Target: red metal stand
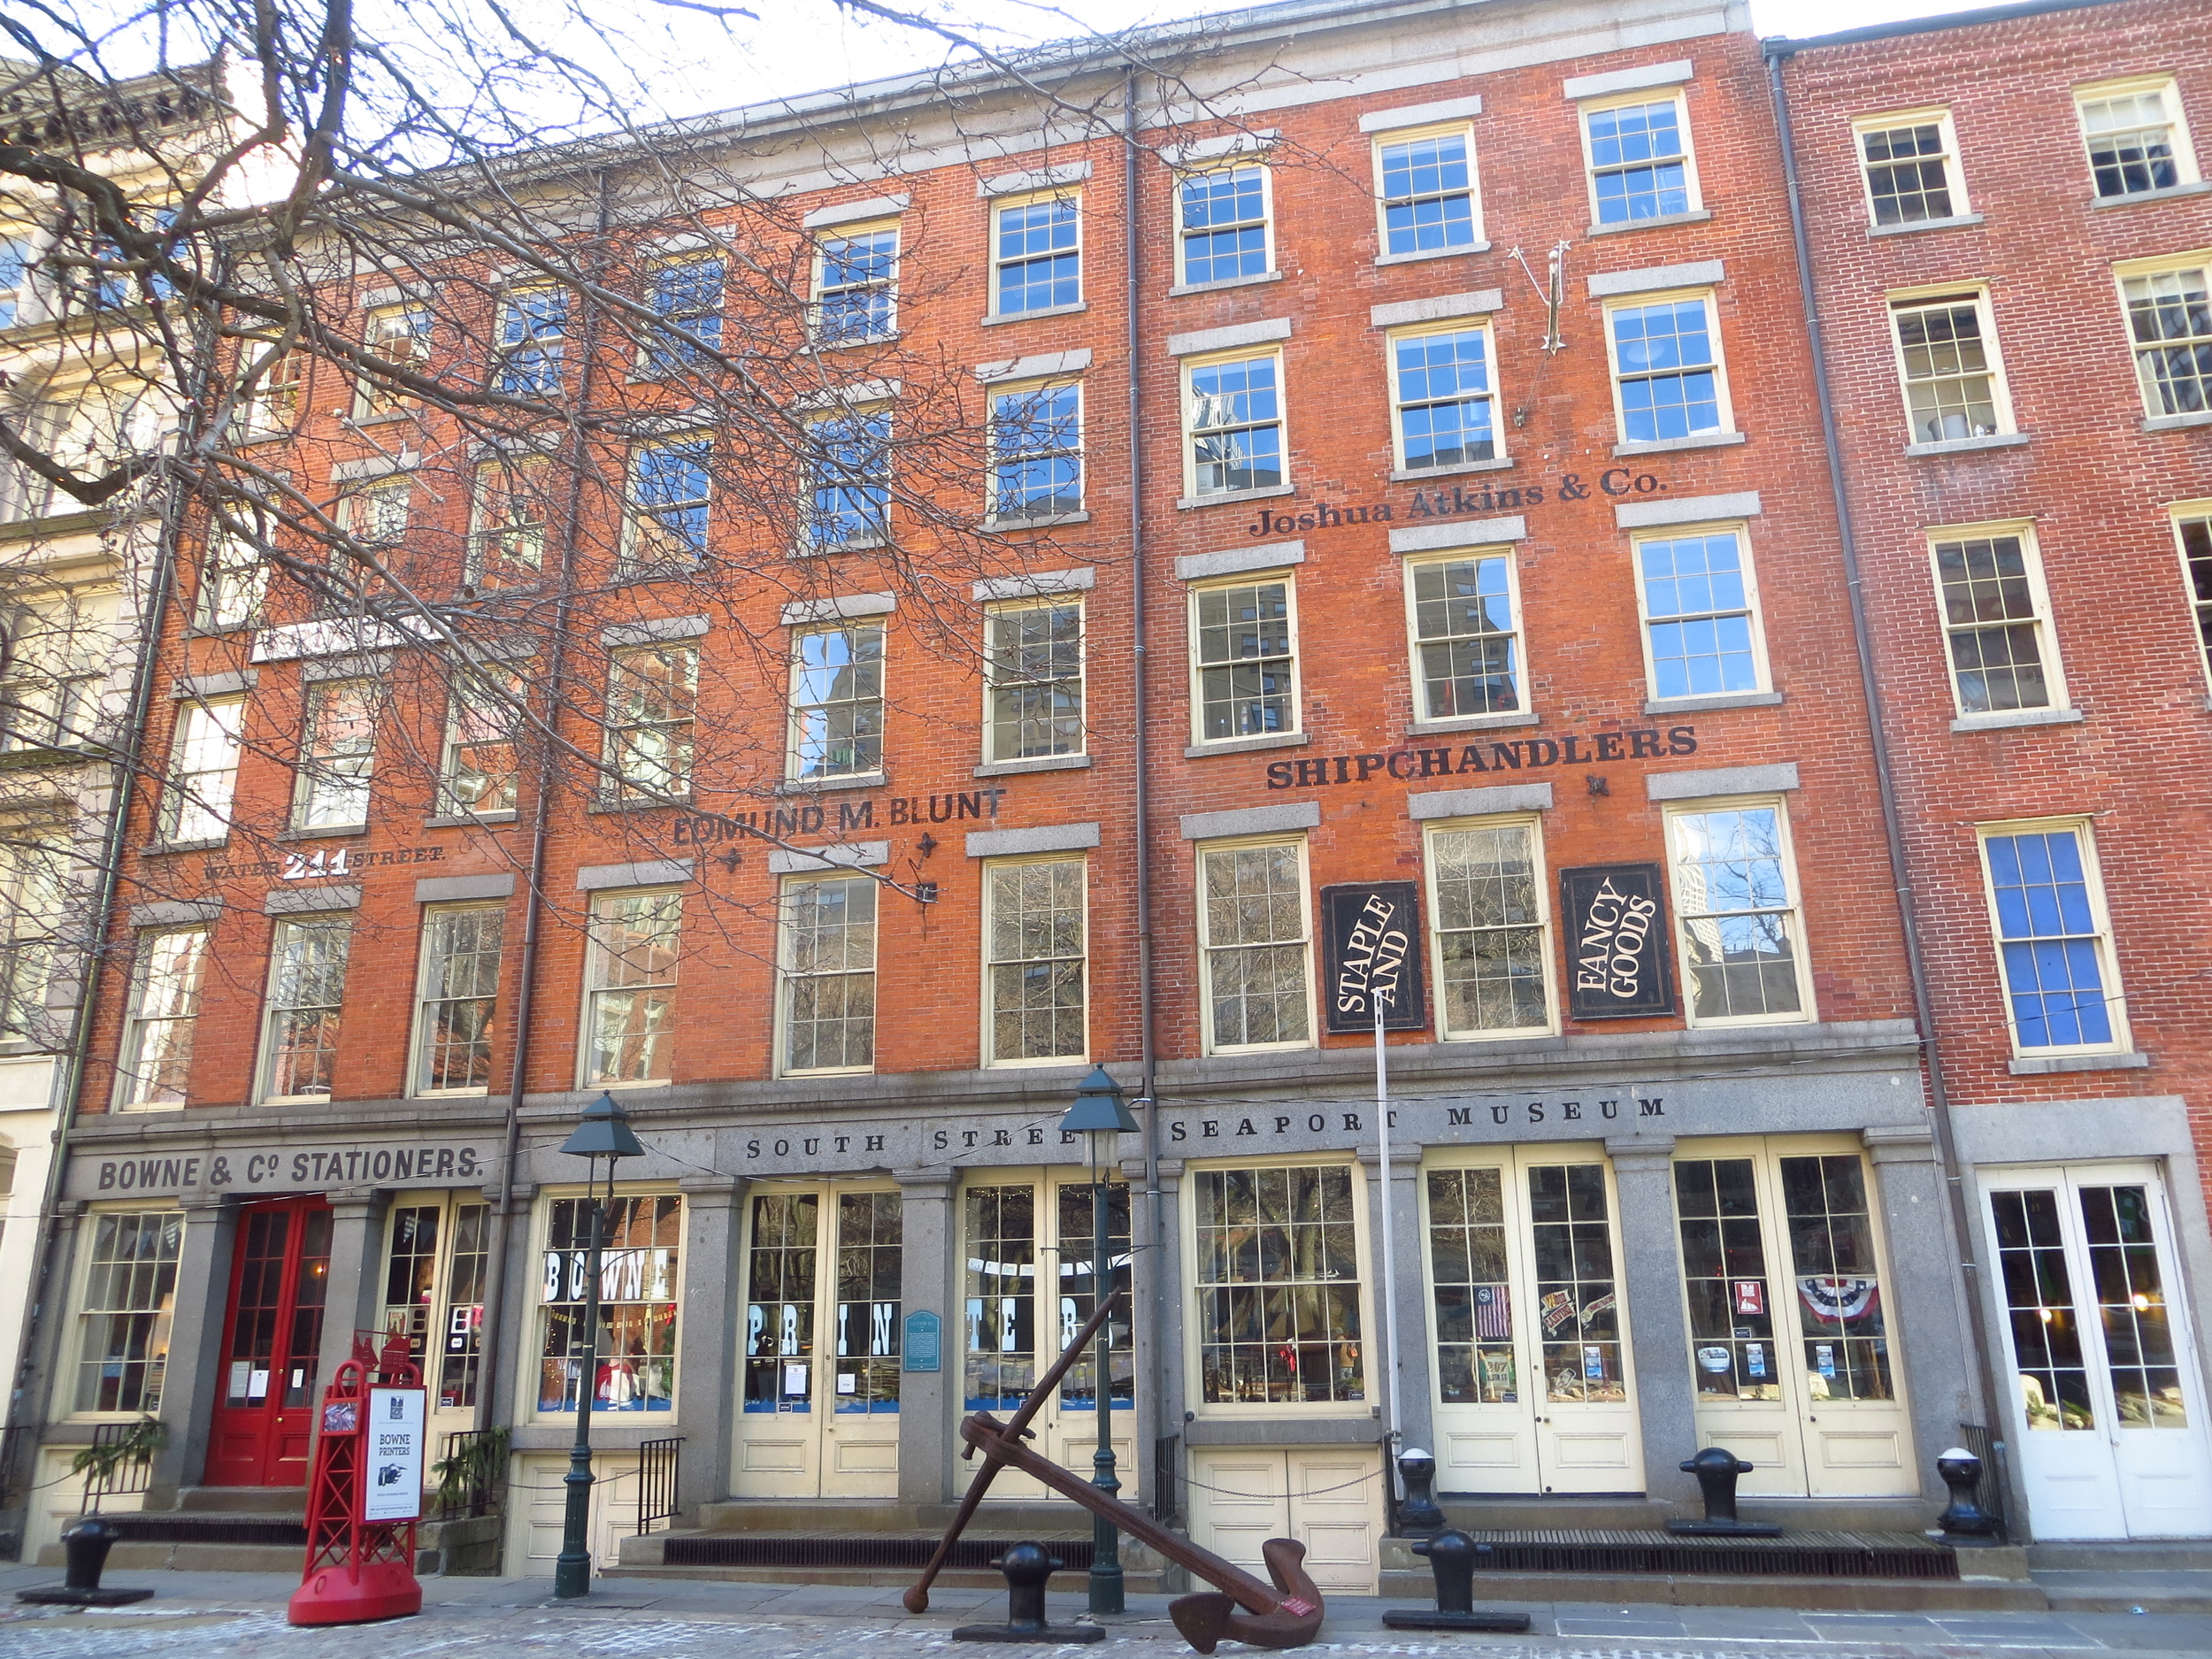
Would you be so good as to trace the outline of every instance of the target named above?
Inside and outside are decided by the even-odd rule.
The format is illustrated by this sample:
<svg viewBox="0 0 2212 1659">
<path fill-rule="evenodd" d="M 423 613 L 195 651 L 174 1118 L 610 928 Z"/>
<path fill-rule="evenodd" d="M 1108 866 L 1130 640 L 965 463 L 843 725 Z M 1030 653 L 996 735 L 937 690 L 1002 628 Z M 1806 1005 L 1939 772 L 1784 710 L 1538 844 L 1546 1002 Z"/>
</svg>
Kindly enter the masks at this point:
<svg viewBox="0 0 2212 1659">
<path fill-rule="evenodd" d="M 309 1543 L 303 1584 L 289 1600 L 288 1622 L 298 1626 L 377 1621 L 417 1614 L 422 1607 L 422 1590 L 414 1574 L 417 1518 L 373 1522 L 362 1519 L 369 1479 L 369 1388 L 373 1379 L 381 1387 L 421 1389 L 420 1369 L 410 1357 L 405 1336 L 389 1335 L 380 1356 L 365 1335 L 357 1334 L 352 1356 L 340 1367 L 324 1394 L 307 1505 Z M 416 1508 L 419 1509 L 419 1478 L 415 1481 Z"/>
</svg>

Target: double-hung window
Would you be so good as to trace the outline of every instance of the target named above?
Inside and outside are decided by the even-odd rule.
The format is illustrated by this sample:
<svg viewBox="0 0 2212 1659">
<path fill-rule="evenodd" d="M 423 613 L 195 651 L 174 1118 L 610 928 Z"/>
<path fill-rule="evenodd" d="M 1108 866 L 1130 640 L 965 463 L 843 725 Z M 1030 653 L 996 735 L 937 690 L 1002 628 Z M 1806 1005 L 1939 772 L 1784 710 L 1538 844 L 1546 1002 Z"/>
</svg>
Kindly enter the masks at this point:
<svg viewBox="0 0 2212 1659">
<path fill-rule="evenodd" d="M 892 413 L 886 406 L 841 413 L 812 421 L 808 428 L 806 500 L 803 509 L 802 545 L 805 550 L 817 553 L 880 544 L 887 536 L 887 512 L 890 495 Z"/>
<path fill-rule="evenodd" d="M 2195 182 L 2199 174 L 2176 83 L 2170 77 L 2106 83 L 2075 89 L 2076 104 L 2097 198 L 2114 199 L 2144 195 Z"/>
<path fill-rule="evenodd" d="M 1201 743 L 1296 732 L 1300 727 L 1294 588 L 1288 577 L 1271 577 L 1193 588 L 1190 596 L 1195 738 Z"/>
<path fill-rule="evenodd" d="M 1428 826 L 1425 848 L 1440 1035 L 1449 1041 L 1546 1033 L 1554 1028 L 1545 876 L 1538 822 L 1533 817 Z"/>
<path fill-rule="evenodd" d="M 263 1039 L 261 1098 L 271 1101 L 326 1101 L 332 1095 L 352 926 L 350 917 L 324 917 L 278 921 L 274 926 Z"/>
<path fill-rule="evenodd" d="M 1740 526 L 1677 530 L 1640 537 L 1634 545 L 1651 696 L 1656 700 L 1767 691 L 1767 664 L 1747 534 Z"/>
<path fill-rule="evenodd" d="M 317 681 L 307 687 L 306 711 L 294 799 L 292 826 L 295 830 L 349 829 L 367 823 L 378 690 L 377 682 L 363 680 Z"/>
<path fill-rule="evenodd" d="M 118 1110 L 159 1110 L 183 1106 L 186 1101 L 204 979 L 211 948 L 211 929 L 201 926 L 140 933 L 133 966 L 129 1009 L 119 1060 L 115 1102 Z"/>
<path fill-rule="evenodd" d="M 495 340 L 497 358 L 492 380 L 495 391 L 509 396 L 536 398 L 557 396 L 562 388 L 563 365 L 568 321 L 568 297 L 565 290 L 549 286 L 533 286 L 511 290 L 500 301 Z"/>
<path fill-rule="evenodd" d="M 994 607 L 986 616 L 987 757 L 990 762 L 1010 762 L 1085 753 L 1084 608 L 1079 597 L 1070 597 L 1010 602 Z"/>
<path fill-rule="evenodd" d="M 1991 526 L 1935 535 L 1931 543 L 1956 706 L 1962 718 L 2062 706 L 2065 690 L 2050 632 L 2049 604 L 2032 526 L 2022 525 Z"/>
<path fill-rule="evenodd" d="M 782 890 L 780 971 L 782 984 L 780 1072 L 785 1073 L 869 1071 L 874 1064 L 877 892 L 874 879 L 864 876 L 787 879 Z"/>
<path fill-rule="evenodd" d="M 1878 227 L 1940 221 L 1966 215 L 1970 210 L 1957 165 L 1956 147 L 1950 112 L 1939 110 L 1880 116 L 1855 121 L 1854 128 L 1872 223 Z"/>
<path fill-rule="evenodd" d="M 1009 524 L 1066 517 L 1083 511 L 1084 482 L 1081 388 L 1079 382 L 1062 382 L 992 390 L 989 435 L 992 461 L 991 518 Z"/>
<path fill-rule="evenodd" d="M 849 226 L 821 236 L 816 243 L 812 334 L 816 344 L 826 347 L 843 347 L 890 339 L 896 332 L 896 286 L 901 226 L 895 220 L 885 224 Z"/>
<path fill-rule="evenodd" d="M 365 419 L 391 413 L 409 406 L 415 399 L 394 379 L 394 372 L 419 376 L 427 373 L 434 322 L 427 305 L 411 301 L 375 307 L 367 312 L 364 340 L 365 355 L 369 360 L 357 378 L 354 418 Z"/>
<path fill-rule="evenodd" d="M 330 564 L 333 582 L 339 591 L 332 598 L 342 605 L 384 589 L 406 543 L 413 487 L 402 478 L 366 486 L 343 497 L 338 504 L 337 525 L 343 537 L 332 547 Z"/>
<path fill-rule="evenodd" d="M 12 327 L 28 318 L 34 296 L 32 277 L 33 261 L 31 239 L 24 235 L 0 234 L 0 328 Z"/>
<path fill-rule="evenodd" d="M 1177 181 L 1179 286 L 1193 288 L 1265 275 L 1275 268 L 1271 244 L 1270 181 L 1268 169 L 1258 163 L 1247 162 L 1181 174 Z"/>
<path fill-rule="evenodd" d="M 110 599 L 26 607 L 11 618 L 0 618 L 0 752 L 86 748 L 97 741 L 101 698 L 116 645 L 116 603 Z"/>
<path fill-rule="evenodd" d="M 511 669 L 469 669 L 456 676 L 450 699 L 441 773 L 443 798 L 440 810 L 457 815 L 486 815 L 514 811 L 517 805 L 518 784 L 517 739 L 526 712 L 527 687 L 522 676 Z"/>
<path fill-rule="evenodd" d="M 709 252 L 670 258 L 652 267 L 649 277 L 649 304 L 657 323 L 644 357 L 649 373 L 664 374 L 699 365 L 721 349 L 724 267 L 720 256 Z"/>
<path fill-rule="evenodd" d="M 789 775 L 796 782 L 879 774 L 883 767 L 885 628 L 879 621 L 804 630 L 795 637 L 792 692 Z"/>
<path fill-rule="evenodd" d="M 471 529 L 465 580 L 471 591 L 487 592 L 534 585 L 541 579 L 544 566 L 552 467 L 547 457 L 503 456 L 480 463 L 475 470 Z"/>
<path fill-rule="evenodd" d="M 1187 437 L 1187 494 L 1194 498 L 1279 488 L 1286 481 L 1280 354 L 1271 352 L 1185 362 L 1185 426 Z"/>
<path fill-rule="evenodd" d="M 1497 454 L 1490 331 L 1484 326 L 1462 326 L 1444 329 L 1393 334 L 1389 341 L 1391 386 L 1397 466 L 1408 472 L 1434 471 L 1494 459 Z"/>
<path fill-rule="evenodd" d="M 2129 263 L 2118 268 L 2117 274 L 2145 413 L 2152 419 L 2212 414 L 2212 298 L 2207 280 L 2212 276 L 2212 254 L 2200 251 L 2178 257 Z"/>
<path fill-rule="evenodd" d="M 2087 820 L 2067 820 L 1980 826 L 1992 915 L 2014 1044 L 2022 1056 L 2126 1050 L 2130 1040 L 2113 951 L 2111 928 Z"/>
<path fill-rule="evenodd" d="M 1203 1029 L 1207 1052 L 1310 1047 L 1313 1030 L 1310 910 L 1306 888 L 1305 843 L 1301 840 L 1201 846 L 1197 850 Z"/>
<path fill-rule="evenodd" d="M 68 829 L 60 824 L 0 820 L 0 1043 L 33 1042 L 44 1046 L 53 1033 L 44 1005 L 67 912 L 72 859 Z"/>
<path fill-rule="evenodd" d="M 2181 561 L 2185 590 L 2191 605 L 2207 679 L 2212 680 L 2212 501 L 2187 503 L 2173 509 L 2173 522 Z"/>
<path fill-rule="evenodd" d="M 1522 709 L 1514 561 L 1509 550 L 1494 549 L 1408 563 L 1406 577 L 1417 719 L 1437 721 L 1517 712 Z"/>
<path fill-rule="evenodd" d="M 1377 137 L 1374 152 L 1384 257 L 1440 254 L 1474 247 L 1483 240 L 1471 134 L 1465 124 L 1422 130 L 1393 132 Z"/>
<path fill-rule="evenodd" d="M 1645 219 L 1669 218 L 1697 211 L 1701 207 L 1683 98 L 1678 90 L 1670 93 L 1642 92 L 1580 106 L 1594 223 L 1600 226 L 1624 225 Z"/>
<path fill-rule="evenodd" d="M 696 646 L 662 644 L 616 652 L 611 660 L 608 693 L 606 764 L 612 797 L 623 801 L 645 801 L 688 796 L 691 786 L 699 652 Z"/>
<path fill-rule="evenodd" d="M 1072 307 L 1081 303 L 1080 243 L 1081 203 L 1077 195 L 1058 193 L 999 203 L 994 210 L 993 282 L 995 316 L 1016 316 Z"/>
<path fill-rule="evenodd" d="M 1080 1060 L 1087 1056 L 1087 864 L 1080 856 L 992 863 L 985 866 L 986 1054 L 990 1064 Z"/>
<path fill-rule="evenodd" d="M 1620 434 L 1627 443 L 1666 442 L 1726 432 L 1732 419 L 1721 357 L 1717 308 L 1710 292 L 1646 299 L 1616 304 L 1607 310 L 1608 338 L 1613 358 Z"/>
<path fill-rule="evenodd" d="M 242 352 L 248 366 L 259 365 L 259 372 L 250 384 L 241 388 L 235 416 L 235 429 L 242 442 L 289 434 L 296 426 L 304 374 L 305 352 L 296 350 L 283 351 L 265 363 L 267 353 L 260 344 L 249 342 Z"/>
<path fill-rule="evenodd" d="M 582 1395 L 585 1352 L 597 1356 L 597 1376 L 589 1382 L 594 1412 L 671 1413 L 678 1356 L 680 1259 L 684 1229 L 682 1199 L 672 1194 L 618 1195 L 595 1216 L 588 1200 L 562 1197 L 550 1202 L 541 1277 L 541 1371 L 536 1409 L 546 1414 L 576 1411 Z M 595 1330 L 586 1327 L 595 1221 L 602 1256 Z"/>
<path fill-rule="evenodd" d="M 1274 1407 L 1363 1402 L 1367 1396 L 1356 1190 L 1362 1182 L 1350 1165 L 1332 1164 L 1194 1170 L 1196 1329 L 1202 1405 Z"/>
<path fill-rule="evenodd" d="M 504 906 L 498 903 L 433 906 L 424 910 L 415 1033 L 415 1076 L 412 1092 L 418 1095 L 485 1094 L 489 1083 L 503 936 Z"/>
<path fill-rule="evenodd" d="M 671 1079 L 682 895 L 674 890 L 603 891 L 593 900 L 587 963 L 582 1065 L 584 1087 L 665 1082 Z"/>
<path fill-rule="evenodd" d="M 1892 319 L 1911 443 L 1928 444 L 1988 437 L 2013 430 L 1986 290 L 1892 299 Z"/>
<path fill-rule="evenodd" d="M 220 841 L 227 836 L 238 765 L 244 709 L 243 697 L 191 703 L 180 707 L 162 797 L 161 835 L 165 843 L 179 844 Z"/>
<path fill-rule="evenodd" d="M 218 632 L 257 625 L 261 619 L 270 569 L 253 539 L 217 524 L 211 527 L 202 563 L 195 624 L 201 630 Z M 258 511 L 236 503 L 227 508 L 234 518 L 254 520 L 257 532 L 265 537 L 272 527 Z"/>
<path fill-rule="evenodd" d="M 74 1409 L 79 1413 L 134 1413 L 150 1417 L 158 1413 L 163 1401 L 184 1227 L 184 1211 L 176 1208 L 131 1213 L 103 1211 L 85 1218 L 91 1235 L 88 1275 L 81 1302 Z"/>
<path fill-rule="evenodd" d="M 711 440 L 702 434 L 638 444 L 632 453 L 629 522 L 622 564 L 627 572 L 654 572 L 690 568 L 703 560 L 707 553 Z"/>
<path fill-rule="evenodd" d="M 1808 1018 L 1812 1002 L 1798 888 L 1786 810 L 1779 800 L 1686 804 L 1666 812 L 1666 826 L 1678 948 L 1692 1026 L 1796 1022 Z"/>
</svg>

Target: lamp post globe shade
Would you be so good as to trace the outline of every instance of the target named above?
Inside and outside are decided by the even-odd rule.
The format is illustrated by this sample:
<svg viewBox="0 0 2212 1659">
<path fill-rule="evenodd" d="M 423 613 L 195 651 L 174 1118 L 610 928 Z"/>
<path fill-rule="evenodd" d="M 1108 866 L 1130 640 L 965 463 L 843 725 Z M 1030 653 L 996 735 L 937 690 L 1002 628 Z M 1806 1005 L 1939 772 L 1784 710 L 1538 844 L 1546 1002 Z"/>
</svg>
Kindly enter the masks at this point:
<svg viewBox="0 0 2212 1659">
<path fill-rule="evenodd" d="M 1138 1132 L 1140 1125 L 1125 1102 L 1124 1091 L 1102 1065 L 1095 1066 L 1079 1088 L 1076 1100 L 1058 1125 L 1063 1132 L 1124 1133 Z"/>
<path fill-rule="evenodd" d="M 644 1149 L 630 1127 L 628 1114 L 609 1094 L 604 1093 L 584 1111 L 580 1124 L 560 1149 L 563 1154 L 593 1159 L 604 1156 L 611 1161 L 644 1156 Z"/>
</svg>

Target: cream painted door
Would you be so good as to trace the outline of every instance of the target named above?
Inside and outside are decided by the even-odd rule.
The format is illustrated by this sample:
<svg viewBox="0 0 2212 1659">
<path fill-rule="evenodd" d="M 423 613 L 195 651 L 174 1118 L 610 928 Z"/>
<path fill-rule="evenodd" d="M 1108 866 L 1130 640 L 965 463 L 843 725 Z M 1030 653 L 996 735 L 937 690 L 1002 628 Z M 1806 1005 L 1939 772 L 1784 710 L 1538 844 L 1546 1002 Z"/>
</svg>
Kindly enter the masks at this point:
<svg viewBox="0 0 2212 1659">
<path fill-rule="evenodd" d="M 1435 1425 L 1440 1488 L 1453 1493 L 1627 1492 L 1644 1486 L 1640 1440 L 1627 1372 L 1628 1326 L 1618 1293 L 1618 1245 L 1610 1169 L 1600 1152 L 1570 1148 L 1504 1150 L 1430 1166 L 1423 1179 L 1430 1338 L 1436 1358 Z"/>
<path fill-rule="evenodd" d="M 1211 1448 L 1193 1449 L 1189 1504 L 1194 1538 L 1202 1547 L 1265 1577 L 1260 1547 L 1271 1538 L 1290 1537 L 1307 1546 L 1306 1569 L 1324 1593 L 1373 1595 L 1378 1590 L 1379 1540 L 1385 1531 L 1379 1452 L 1371 1445 L 1314 1448 Z"/>
<path fill-rule="evenodd" d="M 987 1410 L 1003 1419 L 1019 1407 L 1038 1379 L 1075 1337 L 1095 1307 L 1094 1189 L 1085 1171 L 1044 1171 L 1012 1179 L 1000 1174 L 965 1187 L 963 1195 L 963 1400 L 965 1411 Z M 1076 1364 L 1031 1423 L 1036 1450 L 1087 1480 L 1097 1447 L 1096 1366 L 1087 1357 Z M 1134 1456 L 1131 1323 L 1124 1311 L 1110 1321 L 1113 1419 L 1111 1429 L 1122 1501 L 1137 1501 L 1140 1476 Z M 1110 1184 L 1110 1269 L 1111 1284 L 1126 1288 L 1130 1282 L 1128 1187 L 1114 1181 Z M 1002 1470 L 994 1479 L 988 1501 L 1072 1502 L 1025 1476 Z"/>
<path fill-rule="evenodd" d="M 749 1206 L 742 1392 L 735 1487 L 739 1496 L 895 1498 L 897 1493 L 902 1258 L 901 1197 L 893 1188 L 776 1187 L 756 1189 Z"/>
<path fill-rule="evenodd" d="M 2172 1250 L 2170 1217 L 2159 1172 L 2151 1165 L 2085 1165 L 1985 1171 L 1981 1176 L 2016 1385 L 2007 1409 L 2034 1533 L 2044 1539 L 2200 1537 L 2212 1532 L 2212 1455 L 2208 1455 L 2206 1399 L 2189 1327 Z"/>
<path fill-rule="evenodd" d="M 1675 1203 L 1688 1320 L 1690 1364 L 1701 1445 L 1721 1445 L 1754 1466 L 1739 1485 L 1744 1495 L 1900 1496 L 1918 1491 L 1909 1417 L 1890 1333 L 1880 1237 L 1863 1156 L 1846 1140 L 1736 1140 L 1680 1142 L 1674 1167 Z"/>
</svg>

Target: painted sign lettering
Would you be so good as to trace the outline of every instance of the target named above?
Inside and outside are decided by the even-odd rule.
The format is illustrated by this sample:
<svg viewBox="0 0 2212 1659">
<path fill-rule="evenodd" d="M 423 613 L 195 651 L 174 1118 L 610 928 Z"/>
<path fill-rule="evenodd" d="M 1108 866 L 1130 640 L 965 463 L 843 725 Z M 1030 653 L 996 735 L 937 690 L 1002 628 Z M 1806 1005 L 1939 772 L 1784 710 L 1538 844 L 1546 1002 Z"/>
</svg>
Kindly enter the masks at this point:
<svg viewBox="0 0 2212 1659">
<path fill-rule="evenodd" d="M 1694 726 L 1639 728 L 1512 741 L 1476 741 L 1421 749 L 1403 749 L 1273 762 L 1266 767 L 1267 787 L 1271 790 L 1365 784 L 1380 776 L 1404 782 L 1467 774 L 1529 771 L 1694 754 L 1699 746 Z"/>
<path fill-rule="evenodd" d="M 1560 884 L 1571 1016 L 1579 1020 L 1665 1015 L 1675 1011 L 1668 961 L 1661 868 L 1654 863 L 1571 868 L 1561 872 Z"/>
<path fill-rule="evenodd" d="M 1326 1028 L 1332 1032 L 1372 1031 L 1376 1002 L 1383 1006 L 1385 1029 L 1417 1031 L 1426 1028 L 1418 918 L 1414 883 L 1394 882 L 1333 885 L 1321 889 L 1325 953 Z"/>
</svg>

